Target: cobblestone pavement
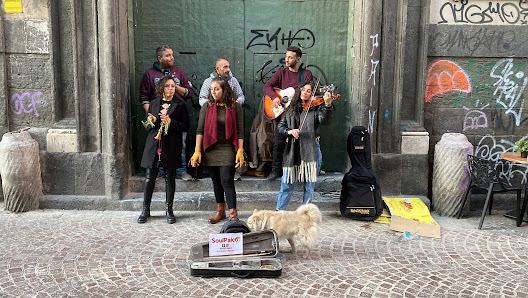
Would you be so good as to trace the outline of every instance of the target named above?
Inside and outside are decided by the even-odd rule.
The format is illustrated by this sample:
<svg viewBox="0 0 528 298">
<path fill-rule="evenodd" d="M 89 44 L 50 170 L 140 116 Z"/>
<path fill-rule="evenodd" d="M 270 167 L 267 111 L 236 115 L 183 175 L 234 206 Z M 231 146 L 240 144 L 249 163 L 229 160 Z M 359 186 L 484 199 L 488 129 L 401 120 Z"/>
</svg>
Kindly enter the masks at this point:
<svg viewBox="0 0 528 298">
<path fill-rule="evenodd" d="M 222 225 L 207 225 L 206 220 L 212 214 L 200 212 L 188 213 L 177 212 L 177 222 L 173 225 L 167 224 L 161 212 L 154 212 L 154 217 L 142 225 L 135 223 L 139 212 L 117 211 L 80 211 L 41 210 L 17 214 L 0 211 L 0 297 L 65 297 L 69 296 L 122 297 L 164 296 L 171 297 L 232 297 L 250 296 L 263 297 L 432 297 L 458 296 L 477 297 L 528 297 L 528 224 L 517 229 L 513 221 L 498 214 L 486 217 L 483 230 L 477 230 L 478 216 L 458 220 L 451 218 L 434 216 L 442 227 L 442 239 L 423 238 L 404 242 L 400 233 L 389 230 L 389 225 L 348 220 L 340 217 L 337 213 L 324 212 L 320 241 L 309 259 L 302 258 L 303 247 L 299 247 L 299 255 L 290 253 L 288 242 L 281 242 L 281 257 L 284 267 L 282 276 L 268 279 L 202 278 L 190 276 L 189 249 L 194 244 L 206 241 L 209 233 L 217 233 Z M 241 219 L 247 219 L 248 213 L 242 213 Z"/>
</svg>

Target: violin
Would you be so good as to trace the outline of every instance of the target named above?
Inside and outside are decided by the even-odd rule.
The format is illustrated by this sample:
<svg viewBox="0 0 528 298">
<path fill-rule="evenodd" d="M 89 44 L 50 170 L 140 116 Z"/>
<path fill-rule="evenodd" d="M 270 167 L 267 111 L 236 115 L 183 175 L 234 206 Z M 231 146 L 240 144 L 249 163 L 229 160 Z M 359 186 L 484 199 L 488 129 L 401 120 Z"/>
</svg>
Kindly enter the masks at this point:
<svg viewBox="0 0 528 298">
<path fill-rule="evenodd" d="M 303 105 L 303 109 L 307 109 L 310 107 L 321 105 L 323 102 L 324 104 L 324 99 L 323 97 L 320 97 L 316 98 L 312 101 L 308 101 L 304 104 Z M 330 96 L 335 100 L 340 100 L 341 98 L 340 94 Z"/>
<path fill-rule="evenodd" d="M 324 104 L 324 99 L 322 96 L 314 99 L 303 104 L 303 109 L 307 109 L 310 107 L 321 105 L 323 102 Z M 320 87 L 318 93 L 324 93 L 329 92 L 333 93 L 332 92 L 338 87 L 332 84 L 331 85 Z M 335 94 L 337 95 L 332 94 L 331 97 L 335 100 L 340 100 L 341 98 L 340 94 Z"/>
</svg>

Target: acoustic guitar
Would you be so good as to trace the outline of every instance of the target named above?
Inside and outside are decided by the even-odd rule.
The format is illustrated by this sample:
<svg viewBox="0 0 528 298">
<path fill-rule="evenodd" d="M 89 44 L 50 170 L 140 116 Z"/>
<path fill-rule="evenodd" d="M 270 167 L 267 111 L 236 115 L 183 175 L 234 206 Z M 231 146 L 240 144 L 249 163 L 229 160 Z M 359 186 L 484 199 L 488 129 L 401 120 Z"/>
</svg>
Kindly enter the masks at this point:
<svg viewBox="0 0 528 298">
<path fill-rule="evenodd" d="M 274 88 L 274 92 L 281 101 L 279 106 L 276 109 L 273 105 L 273 100 L 266 94 L 263 99 L 264 103 L 264 112 L 266 117 L 271 120 L 275 119 L 281 115 L 290 104 L 293 97 L 295 93 L 295 90 L 292 86 L 283 90 L 278 88 Z M 322 86 L 318 89 L 318 93 L 324 94 L 326 91 L 333 93 L 338 87 L 332 84 L 327 86 Z M 321 104 L 324 102 L 323 97 L 318 97 L 312 102 L 310 106 L 316 106 Z M 340 95 L 338 94 L 336 95 L 332 95 L 332 99 L 340 99 Z M 305 109 L 309 107 L 304 106 Z"/>
<path fill-rule="evenodd" d="M 266 94 L 263 99 L 264 108 L 264 112 L 266 117 L 271 120 L 275 119 L 281 115 L 284 111 L 290 104 L 293 97 L 295 93 L 295 90 L 292 86 L 283 90 L 278 88 L 274 88 L 274 92 L 281 101 L 279 106 L 276 109 L 273 105 L 273 99 Z"/>
</svg>

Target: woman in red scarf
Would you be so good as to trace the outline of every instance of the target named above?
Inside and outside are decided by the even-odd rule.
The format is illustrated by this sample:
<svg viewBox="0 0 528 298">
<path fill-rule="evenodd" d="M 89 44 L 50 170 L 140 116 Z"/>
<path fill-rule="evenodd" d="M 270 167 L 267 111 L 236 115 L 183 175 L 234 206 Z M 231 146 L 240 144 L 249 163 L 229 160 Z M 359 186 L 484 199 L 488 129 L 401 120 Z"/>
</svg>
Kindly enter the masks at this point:
<svg viewBox="0 0 528 298">
<path fill-rule="evenodd" d="M 229 208 L 229 220 L 238 219 L 236 205 L 236 194 L 234 182 L 235 169 L 244 164 L 243 149 L 243 114 L 241 105 L 237 103 L 235 95 L 226 80 L 219 78 L 214 78 L 211 83 L 209 99 L 201 108 L 197 130 L 195 152 L 191 158 L 190 163 L 194 168 L 201 163 L 208 167 L 208 171 L 212 179 L 217 206 L 217 211 L 208 221 L 213 224 L 225 218 L 225 206 L 226 200 Z"/>
</svg>

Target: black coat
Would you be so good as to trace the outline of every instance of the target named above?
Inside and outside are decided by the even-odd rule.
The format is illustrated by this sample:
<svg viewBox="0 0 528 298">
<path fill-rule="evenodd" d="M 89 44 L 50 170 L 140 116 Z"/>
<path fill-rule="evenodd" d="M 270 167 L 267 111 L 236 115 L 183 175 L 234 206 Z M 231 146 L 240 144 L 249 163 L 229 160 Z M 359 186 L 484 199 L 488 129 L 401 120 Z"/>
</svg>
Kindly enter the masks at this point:
<svg viewBox="0 0 528 298">
<path fill-rule="evenodd" d="M 162 165 L 167 168 L 178 168 L 182 167 L 182 161 L 181 157 L 182 147 L 182 132 L 188 131 L 189 127 L 189 118 L 187 106 L 184 102 L 174 97 L 167 113 L 171 119 L 169 130 L 167 135 L 163 134 L 161 142 L 162 146 L 162 152 L 161 157 Z M 145 168 L 152 168 L 155 161 L 157 162 L 158 156 L 157 152 L 158 146 L 158 140 L 154 140 L 159 130 L 161 121 L 159 114 L 161 106 L 161 99 L 157 98 L 150 102 L 148 112 L 155 116 L 157 120 L 154 127 L 148 127 L 149 133 L 147 137 L 141 162 L 141 166 Z"/>
</svg>

